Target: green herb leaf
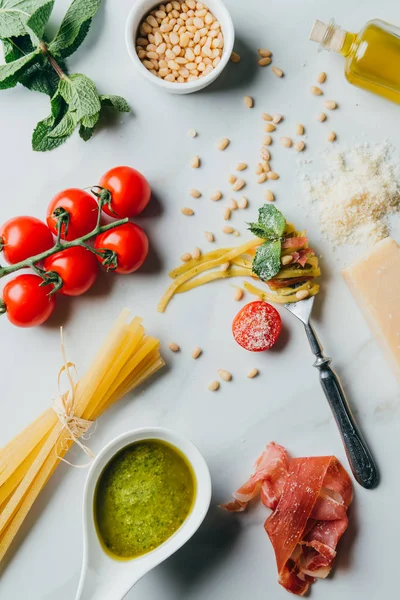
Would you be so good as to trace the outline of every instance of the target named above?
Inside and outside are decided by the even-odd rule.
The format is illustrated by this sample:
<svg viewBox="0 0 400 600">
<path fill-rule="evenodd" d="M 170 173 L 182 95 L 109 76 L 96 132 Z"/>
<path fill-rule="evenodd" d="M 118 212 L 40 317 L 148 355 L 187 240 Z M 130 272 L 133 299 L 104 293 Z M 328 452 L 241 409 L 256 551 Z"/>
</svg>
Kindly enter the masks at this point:
<svg viewBox="0 0 400 600">
<path fill-rule="evenodd" d="M 60 80 L 59 87 L 59 92 L 69 106 L 70 112 L 76 112 L 75 118 L 78 123 L 83 117 L 93 115 L 100 112 L 101 106 L 96 87 L 92 80 L 81 74 L 72 74 L 69 78 Z"/>
<path fill-rule="evenodd" d="M 27 33 L 33 32 L 28 23 L 32 17 L 32 24 L 33 28 L 40 30 L 39 24 L 42 22 L 45 14 L 48 14 L 47 20 L 50 15 L 49 8 L 50 0 L 0 0 L 0 38 L 9 38 L 15 36 L 23 36 Z"/>
<path fill-rule="evenodd" d="M 286 225 L 286 221 L 284 217 L 280 211 L 276 209 L 272 204 L 266 204 L 258 210 L 259 213 L 258 222 L 264 229 L 267 234 L 266 238 L 272 238 L 281 237 L 285 229 Z"/>
<path fill-rule="evenodd" d="M 52 133 L 64 117 L 68 110 L 68 106 L 60 95 L 57 93 L 51 100 L 51 115 L 38 123 L 33 133 L 32 140 L 32 149 L 38 151 L 46 151 L 51 150 L 59 146 L 68 139 L 68 135 L 56 137 L 52 137 Z"/>
<path fill-rule="evenodd" d="M 0 90 L 15 87 L 24 71 L 26 71 L 31 64 L 38 60 L 38 52 L 33 52 L 29 54 L 18 59 L 0 66 Z"/>
<path fill-rule="evenodd" d="M 81 122 L 79 133 L 80 137 L 85 141 L 87 141 L 91 138 L 93 134 L 98 121 L 100 117 L 100 113 L 96 113 L 95 115 L 84 117 Z"/>
<path fill-rule="evenodd" d="M 131 110 L 129 105 L 123 97 L 114 95 L 100 95 L 99 97 L 102 106 L 107 106 L 112 107 L 121 112 L 130 112 Z"/>
<path fill-rule="evenodd" d="M 49 46 L 49 51 L 56 56 L 67 57 L 75 51 L 84 40 L 89 30 L 91 20 L 96 13 L 101 3 L 101 0 L 73 0 L 65 16 L 55 37 Z"/>
<path fill-rule="evenodd" d="M 248 229 L 256 236 L 262 239 L 266 239 L 270 238 L 269 232 L 270 231 L 261 224 L 252 222 L 247 224 L 249 225 Z"/>
<path fill-rule="evenodd" d="M 73 113 L 67 112 L 57 125 L 49 132 L 48 137 L 51 138 L 65 138 L 70 136 L 74 131 L 77 125 L 77 121 L 76 121 Z"/>
<path fill-rule="evenodd" d="M 33 12 L 31 16 L 27 21 L 26 25 L 31 37 L 35 44 L 39 44 L 43 37 L 45 28 L 52 12 L 54 4 L 54 0 L 44 0 L 40 2 L 38 8 Z"/>
<path fill-rule="evenodd" d="M 275 241 L 268 241 L 258 248 L 252 263 L 252 271 L 263 281 L 267 281 L 274 277 L 279 271 L 281 267 L 281 243 L 279 239 Z"/>
</svg>

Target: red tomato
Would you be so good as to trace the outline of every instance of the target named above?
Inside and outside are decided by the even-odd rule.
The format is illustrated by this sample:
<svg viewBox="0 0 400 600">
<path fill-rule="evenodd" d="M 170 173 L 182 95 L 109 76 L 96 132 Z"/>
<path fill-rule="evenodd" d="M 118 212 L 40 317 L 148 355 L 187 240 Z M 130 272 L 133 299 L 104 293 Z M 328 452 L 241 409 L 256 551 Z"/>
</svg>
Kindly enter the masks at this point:
<svg viewBox="0 0 400 600">
<path fill-rule="evenodd" d="M 32 274 L 22 274 L 7 283 L 3 290 L 3 299 L 6 309 L 6 313 L 10 322 L 15 325 L 21 327 L 30 327 L 39 325 L 43 323 L 50 317 L 54 310 L 56 302 L 55 296 L 49 296 L 49 291 L 47 287 L 39 287 L 43 280 L 38 275 Z"/>
<path fill-rule="evenodd" d="M 110 204 L 103 205 L 103 211 L 110 216 L 122 218 L 130 218 L 136 216 L 141 213 L 150 201 L 151 193 L 150 185 L 143 175 L 138 171 L 130 167 L 124 166 L 119 166 L 110 170 L 104 174 L 100 181 L 99 186 L 110 192 Z"/>
<path fill-rule="evenodd" d="M 61 251 L 47 258 L 44 263 L 45 272 L 55 272 L 60 276 L 63 282 L 62 287 L 57 291 L 61 294 L 68 296 L 77 296 L 83 294 L 92 286 L 96 279 L 98 271 L 98 264 L 95 255 L 91 252 L 82 247 L 76 246 Z"/>
<path fill-rule="evenodd" d="M 258 352 L 266 350 L 270 348 L 276 343 L 281 331 L 281 319 L 279 314 L 275 308 L 269 304 L 263 301 L 255 301 L 248 304 L 242 308 L 233 320 L 232 329 L 233 335 L 237 343 L 248 351 Z"/>
<path fill-rule="evenodd" d="M 149 244 L 148 239 L 144 231 L 138 225 L 131 223 L 126 223 L 103 233 L 96 237 L 94 246 L 96 250 L 110 250 L 103 259 L 100 255 L 98 259 L 102 264 L 120 274 L 129 274 L 139 269 L 147 257 Z M 112 262 L 107 263 L 107 257 L 112 258 L 111 252 L 114 252 L 117 260 L 117 266 L 115 269 Z"/>
<path fill-rule="evenodd" d="M 19 216 L 11 219 L 0 227 L 0 249 L 2 249 L 5 260 L 10 264 L 14 264 L 41 253 L 51 248 L 54 244 L 52 233 L 45 223 L 35 217 L 27 216 Z"/>
<path fill-rule="evenodd" d="M 96 200 L 86 191 L 75 188 L 71 188 L 61 192 L 55 196 L 48 206 L 46 219 L 49 227 L 56 236 L 58 229 L 58 220 L 56 216 L 57 212 L 62 212 L 62 208 L 69 214 L 68 226 L 63 222 L 62 229 L 62 238 L 70 241 L 83 236 L 92 231 L 95 227 L 97 222 L 98 206 Z M 65 233 L 67 226 L 67 234 Z"/>
</svg>

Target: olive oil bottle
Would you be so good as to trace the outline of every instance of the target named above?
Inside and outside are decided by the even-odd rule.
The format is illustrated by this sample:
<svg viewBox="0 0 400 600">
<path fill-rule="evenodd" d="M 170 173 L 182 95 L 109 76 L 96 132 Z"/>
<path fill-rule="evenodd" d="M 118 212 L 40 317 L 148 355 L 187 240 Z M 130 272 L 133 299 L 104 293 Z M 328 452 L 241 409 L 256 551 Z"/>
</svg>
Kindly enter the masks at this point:
<svg viewBox="0 0 400 600">
<path fill-rule="evenodd" d="M 320 49 L 332 50 L 343 55 L 345 59 L 345 76 L 350 83 L 361 88 L 382 96 L 400 104 L 400 28 L 394 26 L 376 18 L 366 23 L 359 33 L 353 33 L 343 30 L 332 21 L 328 25 L 320 21 L 315 21 L 310 35 L 310 40 L 320 43 Z"/>
</svg>

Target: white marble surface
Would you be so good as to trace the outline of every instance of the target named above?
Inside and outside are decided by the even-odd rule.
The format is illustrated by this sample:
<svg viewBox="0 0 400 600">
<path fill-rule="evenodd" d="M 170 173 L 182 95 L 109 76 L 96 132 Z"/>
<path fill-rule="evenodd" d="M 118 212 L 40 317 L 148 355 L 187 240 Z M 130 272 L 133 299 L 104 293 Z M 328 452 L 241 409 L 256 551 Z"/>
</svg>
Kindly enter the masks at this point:
<svg viewBox="0 0 400 600">
<path fill-rule="evenodd" d="M 83 371 L 113 319 L 125 304 L 144 317 L 147 328 L 162 339 L 168 368 L 135 396 L 129 396 L 100 421 L 91 442 L 94 452 L 122 431 L 147 424 L 173 427 L 191 438 L 203 452 L 211 469 L 214 488 L 213 507 L 201 530 L 181 552 L 146 577 L 128 595 L 129 600 L 237 600 L 250 595 L 255 600 L 288 598 L 277 583 L 273 552 L 262 525 L 268 511 L 259 509 L 236 519 L 216 508 L 250 473 L 252 462 L 269 440 L 276 440 L 296 455 L 336 454 L 346 464 L 339 435 L 319 384 L 303 329 L 289 314 L 282 314 L 284 332 L 278 346 L 268 354 L 250 355 L 231 342 L 230 325 L 238 306 L 232 299 L 232 287 L 225 281 L 174 299 L 165 315 L 156 314 L 156 302 L 168 283 L 167 270 L 177 264 L 180 254 L 198 245 L 206 250 L 203 230 L 221 230 L 221 206 L 208 201 L 209 192 L 218 187 L 229 193 L 226 177 L 239 159 L 252 164 L 247 193 L 251 208 L 234 216 L 233 224 L 244 232 L 244 221 L 253 218 L 263 197 L 253 173 L 262 138 L 261 111 L 280 112 L 286 116 L 279 132 L 292 136 L 295 123 L 303 122 L 307 129 L 307 158 L 314 158 L 327 146 L 326 137 L 331 128 L 338 132 L 338 144 L 348 144 L 358 135 L 375 142 L 390 137 L 400 153 L 398 132 L 399 107 L 351 87 L 344 80 L 340 56 L 321 53 L 307 39 L 313 18 L 335 19 L 350 30 L 358 30 L 366 20 L 378 16 L 400 25 L 400 5 L 392 0 L 336 1 L 261 0 L 226 0 L 235 24 L 242 64 L 231 65 L 212 88 L 190 97 L 169 97 L 140 79 L 133 70 L 124 45 L 124 25 L 132 0 L 105 0 L 84 47 L 69 60 L 71 70 L 92 75 L 101 91 L 126 95 L 133 108 L 133 115 L 120 117 L 86 145 L 75 137 L 60 149 L 48 154 L 33 154 L 29 137 L 36 122 L 48 113 L 48 99 L 21 88 L 0 92 L 1 176 L 0 221 L 24 212 L 43 217 L 50 197 L 65 187 L 93 185 L 104 171 L 119 163 L 131 164 L 147 174 L 157 199 L 141 222 L 149 234 L 154 254 L 144 271 L 131 277 L 102 276 L 92 291 L 81 299 L 61 302 L 49 325 L 33 330 L 13 329 L 3 317 L 0 324 L 1 388 L 0 444 L 4 443 L 48 406 L 56 392 L 56 375 L 60 365 L 59 326 L 64 324 L 68 354 Z M 312 587 L 315 600 L 396 598 L 396 588 L 400 434 L 399 388 L 340 276 L 340 265 L 350 257 L 350 249 L 336 254 L 319 235 L 317 217 L 305 215 L 306 202 L 297 183 L 295 154 L 275 144 L 272 150 L 275 169 L 282 175 L 276 184 L 277 206 L 297 225 L 307 225 L 314 246 L 323 254 L 324 286 L 316 306 L 315 325 L 328 354 L 334 357 L 335 365 L 381 469 L 382 483 L 376 491 L 365 491 L 356 485 L 349 529 L 342 542 L 333 577 Z M 81 561 L 81 503 L 85 471 L 61 465 L 33 508 L 4 564 L 0 580 L 0 597 L 9 600 L 73 600 Z M 340 102 L 340 109 L 331 115 L 329 125 L 314 121 L 322 101 L 308 93 L 319 71 L 327 70 L 326 95 Z M 255 65 L 257 47 L 271 47 L 275 63 L 286 72 L 282 80 Z M 231 370 L 235 379 L 213 395 L 206 386 L 220 367 Z M 215 141 L 225 135 L 233 141 L 225 153 L 215 150 Z M 195 206 L 196 216 L 188 220 L 178 212 L 182 205 Z M 165 347 L 171 339 L 182 345 L 182 353 L 173 356 Z M 187 188 L 198 187 L 205 193 L 201 200 L 188 199 Z M 203 166 L 197 172 L 188 167 L 193 154 L 201 155 Z M 243 107 L 244 94 L 254 95 L 256 106 L 251 112 Z M 196 363 L 189 355 L 197 343 L 205 353 Z M 261 375 L 253 381 L 244 377 L 250 367 L 259 367 Z M 195 127 L 200 135 L 192 141 L 185 133 Z M 54 22 L 66 2 L 58 1 Z M 72 452 L 72 460 L 83 460 L 78 452 Z"/>
</svg>

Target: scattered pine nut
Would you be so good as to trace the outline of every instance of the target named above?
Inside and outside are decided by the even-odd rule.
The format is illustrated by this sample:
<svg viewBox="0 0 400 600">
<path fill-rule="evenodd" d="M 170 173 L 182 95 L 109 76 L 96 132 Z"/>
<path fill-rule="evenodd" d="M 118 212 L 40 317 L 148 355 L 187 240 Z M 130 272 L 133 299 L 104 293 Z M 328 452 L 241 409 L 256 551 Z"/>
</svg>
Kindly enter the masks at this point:
<svg viewBox="0 0 400 600">
<path fill-rule="evenodd" d="M 232 185 L 236 182 L 237 179 L 235 175 L 231 174 L 228 177 L 228 183 Z"/>
<path fill-rule="evenodd" d="M 309 291 L 307 290 L 301 290 L 297 292 L 296 291 L 296 296 L 298 300 L 302 300 L 308 297 L 309 295 Z"/>
<path fill-rule="evenodd" d="M 237 162 L 236 169 L 238 171 L 242 171 L 246 169 L 247 169 L 248 166 L 247 163 L 243 162 L 239 162 L 238 164 Z"/>
<path fill-rule="evenodd" d="M 284 76 L 284 72 L 279 68 L 275 67 L 272 67 L 272 70 L 275 75 L 280 78 Z"/>
<path fill-rule="evenodd" d="M 222 229 L 222 232 L 226 234 L 233 234 L 234 230 L 234 228 L 230 226 L 225 225 Z"/>
<path fill-rule="evenodd" d="M 272 60 L 270 57 L 263 57 L 258 60 L 258 65 L 263 67 L 268 65 L 271 64 Z"/>
<path fill-rule="evenodd" d="M 265 199 L 270 202 L 273 202 L 275 199 L 275 197 L 272 191 L 268 189 L 265 192 Z"/>
<path fill-rule="evenodd" d="M 271 171 L 267 173 L 267 178 L 270 180 L 275 180 L 279 179 L 279 174 L 273 171 Z"/>
<path fill-rule="evenodd" d="M 269 172 L 271 170 L 269 162 L 266 160 L 262 161 L 262 163 L 263 169 L 265 173 Z"/>
<path fill-rule="evenodd" d="M 276 130 L 276 129 L 275 125 L 271 123 L 267 123 L 264 128 L 265 132 L 270 133 Z"/>
<path fill-rule="evenodd" d="M 195 347 L 192 352 L 192 357 L 193 359 L 197 359 L 202 353 L 202 349 L 198 346 L 195 346 Z"/>
<path fill-rule="evenodd" d="M 303 135 L 304 133 L 304 126 L 300 123 L 296 125 L 296 134 L 299 135 Z"/>
<path fill-rule="evenodd" d="M 181 213 L 186 216 L 193 216 L 195 214 L 193 210 L 191 208 L 187 207 L 183 207 L 181 210 Z"/>
<path fill-rule="evenodd" d="M 222 369 L 218 369 L 218 374 L 222 380 L 227 381 L 225 382 L 231 381 L 232 377 L 231 373 L 229 371 Z"/>
<path fill-rule="evenodd" d="M 269 50 L 264 48 L 259 48 L 258 50 L 258 54 L 262 57 L 270 57 L 272 54 L 273 53 Z"/>
<path fill-rule="evenodd" d="M 192 258 L 196 260 L 200 258 L 201 254 L 201 251 L 197 246 L 192 253 Z"/>
<path fill-rule="evenodd" d="M 316 117 L 318 121 L 322 122 L 326 120 L 327 116 L 324 112 L 322 112 L 318 114 L 317 117 Z"/>
<path fill-rule="evenodd" d="M 234 63 L 239 63 L 241 59 L 240 55 L 236 52 L 234 50 L 231 54 L 230 60 Z"/>
<path fill-rule="evenodd" d="M 253 98 L 249 96 L 245 96 L 243 100 L 244 104 L 247 108 L 253 108 L 254 104 L 254 102 Z"/>
<path fill-rule="evenodd" d="M 214 201 L 218 201 L 222 199 L 222 194 L 220 190 L 216 190 L 214 194 L 211 196 L 211 200 Z"/>
<path fill-rule="evenodd" d="M 234 229 L 233 234 L 235 237 L 239 237 L 240 236 L 240 232 L 236 230 L 235 231 Z"/>
<path fill-rule="evenodd" d="M 294 146 L 295 150 L 298 152 L 302 152 L 305 148 L 305 143 L 302 141 L 298 141 Z"/>
<path fill-rule="evenodd" d="M 229 269 L 230 265 L 229 261 L 224 263 L 220 265 L 220 270 L 223 272 L 227 271 Z"/>
<path fill-rule="evenodd" d="M 263 113 L 262 115 L 262 119 L 266 121 L 272 121 L 273 119 L 273 117 L 267 113 Z"/>
<path fill-rule="evenodd" d="M 255 170 L 256 175 L 261 175 L 259 174 L 263 173 L 263 167 L 261 163 L 258 163 Z"/>
<path fill-rule="evenodd" d="M 231 198 L 229 202 L 229 206 L 230 210 L 237 210 L 238 208 L 238 204 L 236 200 L 232 198 Z"/>
<path fill-rule="evenodd" d="M 325 72 L 321 72 L 317 77 L 317 82 L 321 84 L 325 82 L 327 77 L 326 73 Z"/>
<path fill-rule="evenodd" d="M 287 148 L 291 147 L 293 143 L 291 139 L 292 138 L 286 137 L 282 137 L 280 141 L 282 145 L 283 146 Z"/>
<path fill-rule="evenodd" d="M 336 133 L 332 131 L 331 131 L 328 136 L 327 140 L 330 142 L 334 142 L 336 139 Z"/>
<path fill-rule="evenodd" d="M 262 184 L 260 183 L 264 183 L 267 179 L 267 173 L 263 172 L 258 176 L 257 183 Z"/>
<path fill-rule="evenodd" d="M 284 265 L 284 266 L 289 264 L 293 261 L 293 257 L 291 254 L 282 257 L 281 260 L 282 265 Z"/>
<path fill-rule="evenodd" d="M 231 209 L 229 207 L 225 207 L 223 210 L 223 219 L 226 221 L 230 219 L 231 217 Z"/>
<path fill-rule="evenodd" d="M 237 301 L 241 301 L 244 295 L 244 291 L 240 288 L 236 288 L 235 292 L 234 293 L 234 300 Z"/>
<path fill-rule="evenodd" d="M 230 142 L 231 141 L 227 138 L 222 138 L 217 144 L 217 149 L 221 151 L 225 150 L 229 144 Z"/>
<path fill-rule="evenodd" d="M 188 253 L 184 253 L 180 258 L 182 262 L 188 262 L 192 259 L 192 255 L 191 254 L 187 252 Z"/>
<path fill-rule="evenodd" d="M 257 368 L 254 368 L 250 370 L 247 375 L 248 376 L 246 377 L 251 379 L 255 377 L 259 374 L 259 372 Z"/>
<path fill-rule="evenodd" d="M 273 122 L 274 124 L 278 124 L 282 121 L 283 117 L 283 116 L 279 114 L 275 114 L 273 118 Z"/>
<path fill-rule="evenodd" d="M 168 344 L 168 348 L 173 352 L 177 352 L 181 350 L 180 349 L 179 345 L 174 342 L 172 342 Z"/>
<path fill-rule="evenodd" d="M 260 156 L 263 161 L 269 161 L 271 158 L 270 151 L 269 153 L 268 149 L 263 147 L 260 153 Z"/>
<path fill-rule="evenodd" d="M 263 145 L 268 146 L 272 144 L 272 137 L 269 135 L 265 136 L 264 135 L 263 141 Z"/>
<path fill-rule="evenodd" d="M 324 103 L 325 108 L 326 108 L 329 110 L 334 110 L 338 108 L 338 106 L 336 102 L 331 100 L 326 100 Z"/>
<path fill-rule="evenodd" d="M 199 168 L 200 164 L 200 160 L 199 156 L 195 155 L 191 160 L 190 165 L 193 168 Z"/>
<path fill-rule="evenodd" d="M 209 242 L 214 242 L 215 240 L 214 234 L 211 232 L 206 231 L 204 232 L 206 240 Z"/>
<path fill-rule="evenodd" d="M 246 184 L 246 182 L 242 179 L 237 179 L 233 185 L 232 188 L 233 191 L 238 191 L 243 188 Z"/>
<path fill-rule="evenodd" d="M 246 209 L 248 205 L 248 200 L 246 197 L 242 196 L 239 200 L 237 204 L 240 209 Z"/>
<path fill-rule="evenodd" d="M 220 385 L 220 384 L 217 380 L 214 380 L 208 385 L 208 389 L 211 391 L 217 391 L 219 389 Z"/>
<path fill-rule="evenodd" d="M 193 189 L 189 189 L 189 193 L 193 198 L 197 198 L 201 197 L 201 192 L 199 190 L 192 188 Z"/>
<path fill-rule="evenodd" d="M 188 136 L 192 138 L 194 138 L 198 135 L 197 134 L 196 130 L 192 129 L 191 128 L 188 132 Z"/>
<path fill-rule="evenodd" d="M 312 86 L 310 89 L 311 93 L 318 96 L 323 95 L 323 91 L 317 86 Z"/>
</svg>

